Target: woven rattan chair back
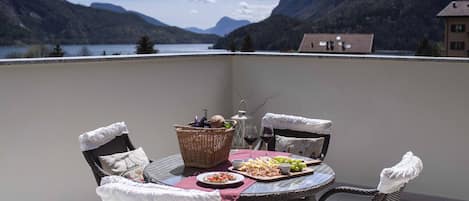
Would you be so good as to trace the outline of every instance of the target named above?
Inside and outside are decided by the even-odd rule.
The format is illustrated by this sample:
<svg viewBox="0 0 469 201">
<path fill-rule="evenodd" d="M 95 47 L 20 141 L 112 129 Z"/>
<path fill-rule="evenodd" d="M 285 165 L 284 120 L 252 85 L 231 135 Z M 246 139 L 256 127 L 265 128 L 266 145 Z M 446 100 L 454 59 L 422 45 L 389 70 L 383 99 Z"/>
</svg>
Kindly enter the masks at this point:
<svg viewBox="0 0 469 201">
<path fill-rule="evenodd" d="M 379 193 L 373 197 L 372 201 L 400 201 L 401 195 L 405 187 L 402 187 L 400 190 L 393 193 L 387 194 Z"/>
<path fill-rule="evenodd" d="M 110 175 L 103 171 L 101 164 L 99 161 L 99 156 L 110 155 L 117 153 L 121 153 L 126 152 L 131 150 L 135 150 L 135 148 L 131 142 L 127 134 L 123 134 L 120 136 L 118 136 L 109 142 L 95 149 L 82 152 L 87 162 L 91 168 L 95 178 L 98 185 L 100 186 L 101 178 Z"/>
<path fill-rule="evenodd" d="M 328 149 L 331 137 L 331 135 L 329 134 L 321 134 L 313 133 L 298 131 L 283 129 L 274 129 L 274 138 L 268 145 L 268 150 L 273 151 L 275 151 L 275 136 L 279 135 L 280 136 L 288 137 L 307 138 L 318 138 L 322 137 L 324 138 L 324 142 L 321 153 L 321 158 L 319 159 L 323 160 L 326 156 Z"/>
</svg>

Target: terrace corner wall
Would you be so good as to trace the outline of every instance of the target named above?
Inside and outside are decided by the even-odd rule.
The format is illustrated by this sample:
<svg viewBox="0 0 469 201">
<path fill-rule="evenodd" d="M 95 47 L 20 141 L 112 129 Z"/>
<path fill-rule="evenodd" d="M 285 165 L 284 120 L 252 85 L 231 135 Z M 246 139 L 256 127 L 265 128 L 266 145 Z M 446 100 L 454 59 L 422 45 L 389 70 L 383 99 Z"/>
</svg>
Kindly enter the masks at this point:
<svg viewBox="0 0 469 201">
<path fill-rule="evenodd" d="M 125 58 L 72 60 L 64 62 L 34 61 L 0 66 L 0 170 L 3 174 L 0 191 L 3 200 L 30 201 L 89 201 L 98 200 L 95 191 L 96 184 L 89 168 L 79 150 L 78 135 L 86 131 L 118 121 L 126 121 L 131 132 L 130 136 L 135 145 L 143 147 L 151 159 L 156 159 L 178 152 L 177 140 L 171 124 L 189 122 L 203 107 L 229 117 L 236 111 L 240 97 L 247 98 L 250 111 L 269 100 L 255 115 L 258 120 L 266 112 L 287 113 L 334 120 L 334 133 L 326 162 L 332 166 L 337 174 L 337 181 L 372 186 L 377 186 L 381 169 L 393 165 L 406 151 L 411 150 L 421 157 L 424 163 L 424 173 L 408 186 L 408 191 L 465 200 L 469 200 L 467 188 L 469 162 L 467 158 L 469 137 L 469 93 L 466 88 L 469 84 L 469 64 L 462 61 L 368 58 L 358 58 L 334 56 L 300 56 L 292 54 L 236 54 L 231 55 L 223 54 L 189 56 L 185 55 Z"/>
</svg>

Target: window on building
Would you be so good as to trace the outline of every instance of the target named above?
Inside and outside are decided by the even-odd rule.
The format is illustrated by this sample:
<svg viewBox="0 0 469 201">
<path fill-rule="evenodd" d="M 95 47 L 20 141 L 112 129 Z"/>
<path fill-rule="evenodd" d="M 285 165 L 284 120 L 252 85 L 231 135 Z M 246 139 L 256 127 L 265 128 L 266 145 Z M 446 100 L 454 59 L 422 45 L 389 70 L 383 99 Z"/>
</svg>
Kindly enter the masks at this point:
<svg viewBox="0 0 469 201">
<path fill-rule="evenodd" d="M 465 24 L 452 24 L 451 27 L 451 32 L 465 32 Z"/>
<path fill-rule="evenodd" d="M 453 50 L 464 50 L 465 48 L 465 43 L 460 41 L 456 41 L 454 42 L 450 42 L 450 49 Z"/>
<path fill-rule="evenodd" d="M 332 41 L 327 41 L 326 51 L 327 50 L 329 50 L 333 51 L 334 49 L 334 41 L 330 40 Z"/>
</svg>

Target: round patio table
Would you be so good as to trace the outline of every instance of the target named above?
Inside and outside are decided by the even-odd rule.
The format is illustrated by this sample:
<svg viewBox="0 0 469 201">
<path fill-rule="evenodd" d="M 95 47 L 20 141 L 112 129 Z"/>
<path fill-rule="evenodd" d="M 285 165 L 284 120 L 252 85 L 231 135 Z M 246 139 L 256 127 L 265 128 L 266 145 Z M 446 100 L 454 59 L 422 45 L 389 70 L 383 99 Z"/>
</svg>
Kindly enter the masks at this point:
<svg viewBox="0 0 469 201">
<path fill-rule="evenodd" d="M 321 163 L 320 165 L 310 166 L 315 170 L 313 174 L 292 178 L 270 182 L 262 182 L 258 181 L 244 191 L 240 195 L 239 201 L 247 201 L 288 200 L 298 199 L 307 197 L 311 200 L 315 200 L 315 194 L 326 187 L 333 183 L 335 179 L 335 171 L 325 163 Z M 203 169 L 185 167 L 180 154 L 176 154 L 155 161 L 148 165 L 144 170 L 144 175 L 147 181 L 154 183 L 162 184 L 171 186 L 175 185 L 183 179 L 187 177 L 192 176 L 204 171 Z M 308 159 L 308 158 L 296 155 L 292 155 L 293 158 Z M 235 152 L 236 150 L 231 151 Z"/>
</svg>

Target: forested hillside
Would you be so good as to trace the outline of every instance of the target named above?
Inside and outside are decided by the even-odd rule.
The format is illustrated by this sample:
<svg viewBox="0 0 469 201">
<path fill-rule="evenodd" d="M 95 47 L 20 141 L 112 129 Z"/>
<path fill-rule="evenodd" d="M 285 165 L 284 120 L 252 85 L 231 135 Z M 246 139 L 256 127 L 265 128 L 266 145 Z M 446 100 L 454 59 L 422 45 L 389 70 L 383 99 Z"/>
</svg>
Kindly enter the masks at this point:
<svg viewBox="0 0 469 201">
<path fill-rule="evenodd" d="M 63 0 L 0 0 L 0 45 L 21 44 L 48 43 L 74 44 L 119 43 L 135 43 L 142 35 L 147 35 L 158 43 L 209 43 L 215 41 L 218 37 L 214 35 L 210 35 L 196 34 L 176 27 L 162 26 L 155 26 L 146 22 L 137 15 L 129 13 L 117 13 L 73 4 Z"/>
<path fill-rule="evenodd" d="M 444 22 L 435 15 L 448 4 L 450 0 L 329 0 L 281 0 L 279 4 L 273 11 L 271 17 L 262 22 L 238 29 L 227 36 L 219 40 L 216 45 L 217 48 L 226 48 L 232 41 L 239 42 L 246 35 L 251 35 L 256 48 L 260 50 L 268 50 L 297 49 L 304 33 L 375 33 L 375 48 L 389 50 L 414 50 L 422 39 L 427 38 L 431 41 L 443 41 Z M 277 23 L 280 18 L 284 21 L 290 23 Z M 269 38 L 269 43 L 262 38 Z"/>
</svg>

